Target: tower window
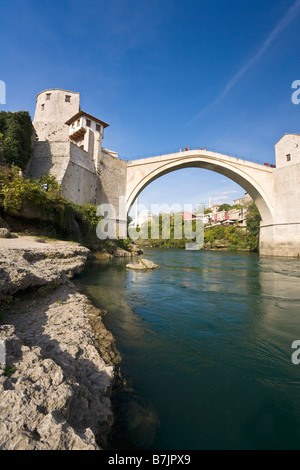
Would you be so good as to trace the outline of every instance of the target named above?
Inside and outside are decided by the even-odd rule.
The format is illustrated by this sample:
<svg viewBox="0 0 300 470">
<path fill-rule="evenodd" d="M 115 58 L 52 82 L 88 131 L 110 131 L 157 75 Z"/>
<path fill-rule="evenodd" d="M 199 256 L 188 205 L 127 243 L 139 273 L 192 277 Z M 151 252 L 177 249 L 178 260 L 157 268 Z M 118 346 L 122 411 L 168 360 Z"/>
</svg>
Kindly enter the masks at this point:
<svg viewBox="0 0 300 470">
<path fill-rule="evenodd" d="M 100 132 L 100 125 L 98 124 L 96 124 L 96 131 L 99 132 Z"/>
<path fill-rule="evenodd" d="M 71 100 L 71 96 L 70 95 L 66 95 L 65 98 L 65 102 L 69 102 L 70 104 Z"/>
<path fill-rule="evenodd" d="M 88 119 L 86 119 L 86 125 L 87 127 L 91 127 L 91 121 Z"/>
<path fill-rule="evenodd" d="M 52 93 L 47 93 L 46 96 L 46 100 L 50 100 L 51 94 Z"/>
<path fill-rule="evenodd" d="M 45 106 L 43 103 L 41 106 L 41 110 L 43 111 Z"/>
<path fill-rule="evenodd" d="M 286 158 L 287 156 L 287 160 L 288 162 L 291 161 L 291 154 L 287 154 Z"/>
</svg>

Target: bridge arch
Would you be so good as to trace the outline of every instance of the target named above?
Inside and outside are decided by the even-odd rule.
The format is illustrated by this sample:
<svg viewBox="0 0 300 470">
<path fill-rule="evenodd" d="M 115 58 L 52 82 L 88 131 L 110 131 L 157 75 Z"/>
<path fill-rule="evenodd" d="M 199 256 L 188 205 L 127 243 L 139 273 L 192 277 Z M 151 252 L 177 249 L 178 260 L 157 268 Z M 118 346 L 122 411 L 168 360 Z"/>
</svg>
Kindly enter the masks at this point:
<svg viewBox="0 0 300 470">
<path fill-rule="evenodd" d="M 269 186 L 273 184 L 273 170 L 262 165 L 231 157 L 225 156 L 211 152 L 207 153 L 203 153 L 203 151 L 193 151 L 191 152 L 185 152 L 184 156 L 180 153 L 162 157 L 155 157 L 151 159 L 145 159 L 129 162 L 127 169 L 127 211 L 129 211 L 138 196 L 149 184 L 162 176 L 177 170 L 194 167 L 206 169 L 216 172 L 225 176 L 237 183 L 249 194 L 256 204 L 261 215 L 263 225 L 273 224 L 273 202 L 271 198 L 273 188 Z"/>
</svg>

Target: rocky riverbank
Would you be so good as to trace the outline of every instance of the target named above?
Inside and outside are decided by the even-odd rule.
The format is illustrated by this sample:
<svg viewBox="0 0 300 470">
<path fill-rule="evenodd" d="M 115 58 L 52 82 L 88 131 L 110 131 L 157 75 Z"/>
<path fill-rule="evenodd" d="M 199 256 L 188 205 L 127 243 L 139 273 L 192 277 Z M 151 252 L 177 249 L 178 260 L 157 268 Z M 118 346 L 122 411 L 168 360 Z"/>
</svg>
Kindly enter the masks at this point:
<svg viewBox="0 0 300 470">
<path fill-rule="evenodd" d="M 70 279 L 83 269 L 90 255 L 90 251 L 80 245 L 64 242 L 42 243 L 30 237 L 21 237 L 14 239 L 0 239 L 0 339 L 5 345 L 5 361 L 0 372 L 0 450 L 99 450 L 106 447 L 108 436 L 113 424 L 113 414 L 111 402 L 111 395 L 116 375 L 116 365 L 120 360 L 112 335 L 104 328 L 101 317 L 103 312 L 95 308 L 84 295 L 80 294 Z"/>
</svg>

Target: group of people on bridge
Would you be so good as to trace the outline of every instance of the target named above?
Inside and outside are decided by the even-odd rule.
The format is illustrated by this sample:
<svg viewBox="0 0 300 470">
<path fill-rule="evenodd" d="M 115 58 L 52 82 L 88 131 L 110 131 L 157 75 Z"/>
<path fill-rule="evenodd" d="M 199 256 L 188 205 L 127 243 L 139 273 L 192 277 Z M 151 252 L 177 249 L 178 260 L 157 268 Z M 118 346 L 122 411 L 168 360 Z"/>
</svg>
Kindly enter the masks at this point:
<svg viewBox="0 0 300 470">
<path fill-rule="evenodd" d="M 189 147 L 185 147 L 184 151 L 188 151 L 189 149 Z M 208 149 L 204 148 L 200 148 L 200 150 L 205 150 L 205 151 Z M 184 150 L 180 149 L 180 153 L 181 152 Z"/>
</svg>

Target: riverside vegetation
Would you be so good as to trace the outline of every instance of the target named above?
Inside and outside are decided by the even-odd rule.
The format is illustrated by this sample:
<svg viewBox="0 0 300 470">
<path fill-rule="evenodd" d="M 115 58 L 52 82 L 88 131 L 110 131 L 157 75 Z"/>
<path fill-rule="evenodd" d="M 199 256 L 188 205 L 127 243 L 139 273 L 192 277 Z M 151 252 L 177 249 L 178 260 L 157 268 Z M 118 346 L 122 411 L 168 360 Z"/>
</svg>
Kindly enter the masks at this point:
<svg viewBox="0 0 300 470">
<path fill-rule="evenodd" d="M 226 249 L 232 251 L 258 251 L 258 241 L 259 229 L 261 217 L 255 203 L 251 203 L 248 207 L 248 213 L 246 219 L 246 227 L 244 228 L 237 225 L 228 226 L 220 225 L 204 227 L 204 249 Z M 183 218 L 181 219 L 182 239 L 176 239 L 173 233 L 177 233 L 176 220 L 179 220 L 173 213 L 170 218 L 170 234 L 169 238 L 164 238 L 163 233 L 164 215 L 160 214 L 159 216 L 155 216 L 152 222 L 146 223 L 136 232 L 148 233 L 149 237 L 148 239 L 139 238 L 137 243 L 141 246 L 149 246 L 155 248 L 185 248 L 185 244 L 191 241 L 184 236 L 184 222 Z M 151 239 L 151 224 L 158 225 L 159 239 Z M 191 220 L 193 232 L 196 232 L 196 219 Z M 228 205 L 227 209 L 232 207 Z M 169 214 L 166 215 L 169 219 Z"/>
</svg>

